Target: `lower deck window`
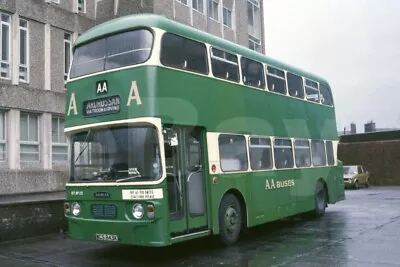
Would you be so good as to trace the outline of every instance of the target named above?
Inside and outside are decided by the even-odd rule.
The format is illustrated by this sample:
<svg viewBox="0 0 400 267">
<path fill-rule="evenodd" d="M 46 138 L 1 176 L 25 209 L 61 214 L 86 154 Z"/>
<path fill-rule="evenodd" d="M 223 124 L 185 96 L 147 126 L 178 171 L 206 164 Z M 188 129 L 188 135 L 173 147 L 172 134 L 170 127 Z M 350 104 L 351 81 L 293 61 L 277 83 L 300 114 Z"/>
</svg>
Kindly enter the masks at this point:
<svg viewBox="0 0 400 267">
<path fill-rule="evenodd" d="M 219 143 L 220 163 L 222 171 L 243 171 L 248 169 L 247 156 L 246 144 L 245 137 L 240 135 L 231 135 L 221 134 L 218 141 Z"/>
<path fill-rule="evenodd" d="M 251 168 L 254 170 L 259 170 L 272 169 L 272 155 L 271 140 L 268 138 L 256 138 L 252 137 L 251 139 L 250 137 L 250 160 Z"/>
<path fill-rule="evenodd" d="M 307 167 L 311 166 L 311 160 L 310 145 L 308 140 L 296 140 L 295 143 L 295 150 L 296 166 L 299 167 Z"/>
<path fill-rule="evenodd" d="M 293 162 L 293 156 L 291 140 L 289 139 L 275 139 L 274 146 L 275 165 L 277 169 L 288 168 L 293 168 L 294 163 Z"/>
<path fill-rule="evenodd" d="M 324 141 L 320 140 L 312 140 L 311 146 L 312 150 L 312 161 L 314 166 L 325 166 L 326 164 L 326 157 L 325 146 Z"/>
<path fill-rule="evenodd" d="M 332 141 L 326 141 L 326 150 L 328 165 L 334 165 L 335 163 L 334 153 L 333 149 L 333 145 Z"/>
</svg>

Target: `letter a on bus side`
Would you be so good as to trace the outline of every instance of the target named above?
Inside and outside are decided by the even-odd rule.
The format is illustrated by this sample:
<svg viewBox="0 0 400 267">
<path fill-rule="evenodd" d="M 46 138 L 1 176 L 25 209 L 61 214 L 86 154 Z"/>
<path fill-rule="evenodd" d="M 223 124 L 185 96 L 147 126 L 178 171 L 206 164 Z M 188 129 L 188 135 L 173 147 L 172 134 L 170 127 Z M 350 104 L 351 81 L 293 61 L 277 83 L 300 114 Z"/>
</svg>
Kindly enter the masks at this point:
<svg viewBox="0 0 400 267">
<path fill-rule="evenodd" d="M 127 106 L 130 106 L 131 100 L 136 100 L 137 105 L 141 105 L 142 104 L 141 99 L 139 94 L 137 85 L 136 81 L 132 81 L 131 86 L 130 92 L 127 103 Z"/>
<path fill-rule="evenodd" d="M 69 116 L 72 109 L 74 110 L 74 115 L 77 115 L 77 109 L 76 104 L 75 95 L 73 92 L 71 95 L 68 111 L 67 114 Z"/>
</svg>

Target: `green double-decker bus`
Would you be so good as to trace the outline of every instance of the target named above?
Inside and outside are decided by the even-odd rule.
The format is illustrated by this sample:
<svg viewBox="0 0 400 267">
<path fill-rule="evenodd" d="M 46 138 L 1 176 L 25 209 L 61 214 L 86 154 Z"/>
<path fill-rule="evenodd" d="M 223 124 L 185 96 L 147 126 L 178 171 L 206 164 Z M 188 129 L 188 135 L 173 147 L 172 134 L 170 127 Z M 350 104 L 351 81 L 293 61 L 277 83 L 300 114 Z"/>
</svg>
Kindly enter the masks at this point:
<svg viewBox="0 0 400 267">
<path fill-rule="evenodd" d="M 343 168 L 337 157 L 338 140 L 334 104 L 331 90 L 327 81 L 317 76 L 272 59 L 264 55 L 161 16 L 144 14 L 121 17 L 96 26 L 80 36 L 73 47 L 73 59 L 67 80 L 65 129 L 70 145 L 70 173 L 66 188 L 65 215 L 68 221 L 68 234 L 70 238 L 80 240 L 95 240 L 145 246 L 167 246 L 178 242 L 210 235 L 219 235 L 223 244 L 230 245 L 235 243 L 243 229 L 301 213 L 312 213 L 321 217 L 328 205 L 344 199 Z"/>
</svg>

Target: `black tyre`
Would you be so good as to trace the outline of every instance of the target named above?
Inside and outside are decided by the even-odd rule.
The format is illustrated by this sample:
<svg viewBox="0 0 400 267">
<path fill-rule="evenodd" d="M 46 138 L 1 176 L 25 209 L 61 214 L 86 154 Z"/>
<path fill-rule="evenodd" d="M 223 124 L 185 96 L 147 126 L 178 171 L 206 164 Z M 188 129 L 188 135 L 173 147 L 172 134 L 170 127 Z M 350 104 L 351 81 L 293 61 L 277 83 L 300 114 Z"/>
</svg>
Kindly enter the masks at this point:
<svg viewBox="0 0 400 267">
<path fill-rule="evenodd" d="M 318 217 L 324 215 L 327 204 L 327 192 L 325 188 L 324 184 L 322 181 L 318 181 L 316 185 L 315 194 L 315 206 L 314 215 Z"/>
<path fill-rule="evenodd" d="M 357 180 L 355 183 L 355 186 L 354 186 L 357 191 L 359 188 L 359 184 Z"/>
<path fill-rule="evenodd" d="M 368 188 L 370 186 L 369 179 L 367 179 L 366 182 L 365 186 Z"/>
<path fill-rule="evenodd" d="M 220 239 L 223 244 L 228 246 L 234 244 L 238 239 L 239 235 L 241 231 L 242 223 L 241 210 L 239 202 L 235 196 L 231 194 L 226 194 L 223 198 L 220 204 L 219 211 L 219 219 Z"/>
</svg>

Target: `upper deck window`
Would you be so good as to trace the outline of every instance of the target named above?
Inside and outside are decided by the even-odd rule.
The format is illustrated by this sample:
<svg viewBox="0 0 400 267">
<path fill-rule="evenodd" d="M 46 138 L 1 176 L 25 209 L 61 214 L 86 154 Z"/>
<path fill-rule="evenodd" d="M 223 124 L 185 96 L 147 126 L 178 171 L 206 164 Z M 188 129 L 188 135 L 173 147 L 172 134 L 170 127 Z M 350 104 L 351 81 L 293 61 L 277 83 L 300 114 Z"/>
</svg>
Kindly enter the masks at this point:
<svg viewBox="0 0 400 267">
<path fill-rule="evenodd" d="M 333 106 L 333 100 L 328 88 L 326 85 L 320 84 L 320 89 L 321 99 L 321 103 L 326 105 Z"/>
<path fill-rule="evenodd" d="M 169 33 L 165 33 L 162 38 L 160 60 L 163 65 L 186 70 L 199 73 L 206 74 L 208 73 L 207 60 L 207 52 L 205 44 Z"/>
<path fill-rule="evenodd" d="M 264 80 L 264 76 L 263 65 L 260 63 L 249 59 L 242 56 L 241 61 L 241 66 L 243 78 L 243 83 L 254 87 L 264 88 L 265 84 Z"/>
<path fill-rule="evenodd" d="M 213 75 L 216 77 L 232 81 L 238 82 L 239 80 L 239 70 L 238 59 L 236 55 L 227 52 L 214 48 L 212 48 L 211 62 Z"/>
<path fill-rule="evenodd" d="M 315 102 L 319 102 L 319 92 L 318 85 L 316 82 L 306 79 L 305 89 L 306 91 L 307 100 Z"/>
<path fill-rule="evenodd" d="M 289 95 L 295 97 L 302 99 L 304 99 L 304 92 L 303 81 L 302 77 L 298 76 L 289 72 L 287 74 L 287 79 Z"/>
<path fill-rule="evenodd" d="M 148 60 L 150 56 L 153 42 L 153 37 L 150 31 L 142 29 L 117 34 L 98 40 L 89 43 L 79 47 L 75 51 L 70 76 L 72 78 L 103 71 L 142 63 Z"/>
<path fill-rule="evenodd" d="M 270 91 L 282 94 L 286 94 L 285 74 L 283 70 L 278 69 L 268 66 L 267 67 L 267 84 L 268 88 Z"/>
</svg>

